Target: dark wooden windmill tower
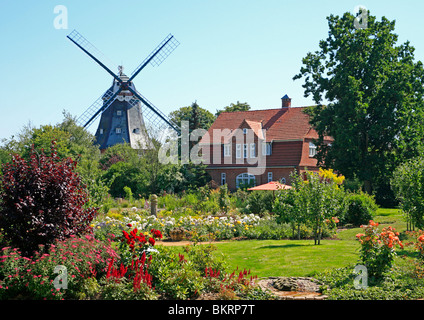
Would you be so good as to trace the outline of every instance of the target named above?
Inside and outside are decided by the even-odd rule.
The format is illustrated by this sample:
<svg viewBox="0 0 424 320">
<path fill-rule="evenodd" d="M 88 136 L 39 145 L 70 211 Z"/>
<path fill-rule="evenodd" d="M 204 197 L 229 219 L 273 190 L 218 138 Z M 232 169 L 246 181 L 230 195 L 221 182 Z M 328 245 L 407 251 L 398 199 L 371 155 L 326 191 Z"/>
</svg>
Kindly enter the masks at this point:
<svg viewBox="0 0 424 320">
<path fill-rule="evenodd" d="M 88 127 L 100 116 L 99 124 L 95 134 L 96 142 L 99 146 L 101 151 L 116 144 L 127 143 L 134 149 L 149 149 L 151 146 L 151 138 L 148 133 L 149 129 L 161 130 L 170 129 L 175 130 L 179 136 L 180 132 L 180 128 L 150 102 L 137 91 L 134 85 L 133 80 L 140 72 L 144 68 L 150 63 L 154 66 L 160 65 L 179 44 L 178 42 L 171 34 L 167 36 L 135 70 L 130 77 L 123 73 L 123 66 L 118 66 L 118 74 L 114 73 L 94 55 L 95 47 L 74 29 L 67 37 L 109 73 L 113 78 L 112 86 L 103 94 L 77 119 L 77 123 L 84 127 Z"/>
</svg>

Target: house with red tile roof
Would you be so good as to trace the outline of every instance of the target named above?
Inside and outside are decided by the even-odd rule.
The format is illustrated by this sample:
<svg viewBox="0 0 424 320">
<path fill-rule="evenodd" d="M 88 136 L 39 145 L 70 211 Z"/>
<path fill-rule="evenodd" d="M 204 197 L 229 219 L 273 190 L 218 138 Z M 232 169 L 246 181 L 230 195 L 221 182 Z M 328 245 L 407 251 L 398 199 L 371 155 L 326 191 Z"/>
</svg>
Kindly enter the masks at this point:
<svg viewBox="0 0 424 320">
<path fill-rule="evenodd" d="M 274 181 L 278 181 L 290 185 L 290 173 L 294 170 L 301 173 L 306 171 L 318 171 L 316 155 L 316 147 L 313 143 L 313 139 L 318 139 L 318 134 L 309 123 L 309 117 L 304 111 L 306 107 L 291 107 L 291 99 L 286 94 L 282 99 L 282 107 L 276 109 L 254 110 L 235 112 L 222 112 L 199 142 L 204 162 L 207 166 L 207 170 L 215 182 L 220 185 L 227 184 L 230 190 L 235 190 L 242 185 L 259 185 Z M 332 137 L 327 137 L 323 140 L 327 143 L 332 143 Z"/>
</svg>

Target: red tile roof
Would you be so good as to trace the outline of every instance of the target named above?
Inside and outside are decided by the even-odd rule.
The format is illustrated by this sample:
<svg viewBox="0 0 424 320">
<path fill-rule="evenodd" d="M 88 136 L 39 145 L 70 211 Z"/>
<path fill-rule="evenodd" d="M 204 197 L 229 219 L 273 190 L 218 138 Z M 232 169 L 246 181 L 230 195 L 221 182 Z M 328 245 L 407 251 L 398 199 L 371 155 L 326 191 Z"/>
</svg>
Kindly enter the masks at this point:
<svg viewBox="0 0 424 320">
<path fill-rule="evenodd" d="M 285 140 L 295 140 L 307 138 L 318 138 L 317 132 L 309 125 L 309 116 L 302 111 L 307 107 L 293 107 L 289 108 L 284 108 L 260 110 L 256 110 L 233 112 L 222 112 L 217 118 L 208 131 L 209 135 L 205 135 L 199 143 L 209 143 L 209 138 L 213 137 L 213 130 L 222 130 L 227 129 L 234 130 L 239 128 L 244 121 L 250 126 L 257 136 L 261 126 L 266 132 L 266 141 Z M 226 141 L 232 134 L 228 134 L 222 141 Z"/>
</svg>

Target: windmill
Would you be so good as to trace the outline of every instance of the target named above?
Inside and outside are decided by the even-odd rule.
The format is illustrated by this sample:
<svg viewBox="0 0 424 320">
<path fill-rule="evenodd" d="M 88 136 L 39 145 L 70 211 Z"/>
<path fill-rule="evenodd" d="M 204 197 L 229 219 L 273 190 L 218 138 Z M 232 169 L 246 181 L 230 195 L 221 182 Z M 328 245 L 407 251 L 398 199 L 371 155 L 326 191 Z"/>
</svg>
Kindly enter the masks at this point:
<svg viewBox="0 0 424 320">
<path fill-rule="evenodd" d="M 99 54 L 99 52 L 91 43 L 75 30 L 74 30 L 66 37 L 70 40 L 110 74 L 113 78 L 112 86 L 97 99 L 77 120 L 77 124 L 86 128 L 90 126 L 94 121 L 100 117 L 99 125 L 95 134 L 95 139 L 101 150 L 105 149 L 119 143 L 129 143 L 132 148 L 139 149 L 148 149 L 151 145 L 151 139 L 146 130 L 150 128 L 157 130 L 166 130 L 170 129 L 180 135 L 180 128 L 148 100 L 137 91 L 133 83 L 133 79 L 149 64 L 154 66 L 158 66 L 175 50 L 179 43 L 170 33 L 147 57 L 133 72 L 130 76 L 124 74 L 122 65 L 118 67 L 118 74 L 116 74 L 96 57 L 95 53 Z"/>
</svg>

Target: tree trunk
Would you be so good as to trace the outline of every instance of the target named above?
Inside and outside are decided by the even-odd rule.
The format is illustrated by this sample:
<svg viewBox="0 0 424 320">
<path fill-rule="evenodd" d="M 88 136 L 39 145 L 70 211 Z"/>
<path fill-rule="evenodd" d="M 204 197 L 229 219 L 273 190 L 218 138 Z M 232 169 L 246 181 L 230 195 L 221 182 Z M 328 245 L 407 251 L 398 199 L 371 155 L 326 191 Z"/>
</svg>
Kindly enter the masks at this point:
<svg viewBox="0 0 424 320">
<path fill-rule="evenodd" d="M 372 192 L 372 188 L 371 181 L 369 180 L 365 180 L 364 183 L 364 191 L 369 194 L 373 193 Z"/>
</svg>

